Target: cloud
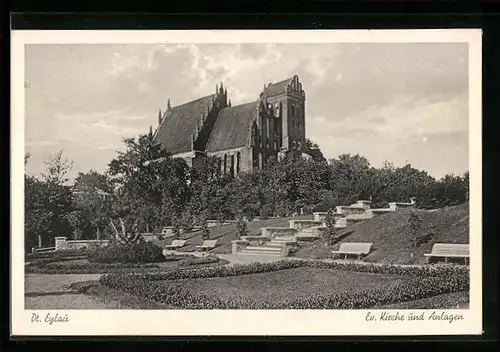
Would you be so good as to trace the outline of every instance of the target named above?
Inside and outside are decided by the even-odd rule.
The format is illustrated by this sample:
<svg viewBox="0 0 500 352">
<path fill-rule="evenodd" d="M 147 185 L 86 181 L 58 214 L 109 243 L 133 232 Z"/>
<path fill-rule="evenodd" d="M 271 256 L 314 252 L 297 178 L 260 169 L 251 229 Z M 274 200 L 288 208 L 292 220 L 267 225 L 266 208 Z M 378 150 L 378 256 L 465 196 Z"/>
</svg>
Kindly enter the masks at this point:
<svg viewBox="0 0 500 352">
<path fill-rule="evenodd" d="M 432 148 L 456 153 L 468 128 L 468 78 L 467 45 L 459 43 L 412 44 L 234 44 L 83 45 L 28 45 L 26 51 L 26 79 L 31 85 L 26 90 L 26 149 L 38 149 L 44 153 L 62 147 L 74 154 L 77 164 L 97 168 L 96 163 L 104 167 L 114 155 L 114 151 L 122 148 L 122 137 L 146 133 L 150 126 L 157 127 L 158 109 L 165 109 L 169 98 L 174 106 L 215 92 L 215 86 L 223 81 L 233 105 L 255 100 L 266 83 L 277 82 L 298 74 L 306 92 L 306 135 L 318 143 L 327 157 L 346 152 L 360 152 L 375 162 L 382 160 L 418 159 L 422 166 L 437 169 L 460 169 L 467 163 L 458 159 L 437 167 L 428 151 Z M 36 168 L 34 160 L 30 167 Z"/>
</svg>

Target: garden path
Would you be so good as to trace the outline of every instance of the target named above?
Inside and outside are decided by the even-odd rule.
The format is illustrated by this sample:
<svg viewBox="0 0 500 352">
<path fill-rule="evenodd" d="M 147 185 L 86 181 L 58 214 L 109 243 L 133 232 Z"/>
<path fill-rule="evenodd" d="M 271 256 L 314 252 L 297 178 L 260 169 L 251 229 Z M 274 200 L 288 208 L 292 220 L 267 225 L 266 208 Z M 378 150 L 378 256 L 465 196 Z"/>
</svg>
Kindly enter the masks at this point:
<svg viewBox="0 0 500 352">
<path fill-rule="evenodd" d="M 69 289 L 72 283 L 99 279 L 100 274 L 60 274 L 56 275 L 40 274 L 25 274 L 25 309 L 111 309 L 118 308 L 118 304 L 111 302 L 104 302 L 94 297 Z"/>
</svg>

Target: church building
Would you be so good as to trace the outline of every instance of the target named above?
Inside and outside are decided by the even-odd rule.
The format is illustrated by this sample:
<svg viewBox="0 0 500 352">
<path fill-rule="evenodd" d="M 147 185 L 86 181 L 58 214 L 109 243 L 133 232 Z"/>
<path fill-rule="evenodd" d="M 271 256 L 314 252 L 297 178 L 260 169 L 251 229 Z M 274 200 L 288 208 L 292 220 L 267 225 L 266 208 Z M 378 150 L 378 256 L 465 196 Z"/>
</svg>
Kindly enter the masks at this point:
<svg viewBox="0 0 500 352">
<path fill-rule="evenodd" d="M 157 129 L 154 133 L 154 139 L 161 144 L 176 157 L 183 158 L 190 166 L 195 157 L 213 156 L 218 158 L 219 170 L 223 173 L 237 174 L 241 172 L 261 168 L 267 163 L 274 161 L 288 153 L 296 153 L 301 154 L 305 145 L 305 94 L 298 75 L 280 82 L 265 85 L 257 100 L 233 107 L 223 83 L 216 87 L 215 93 L 177 106 L 170 106 L 170 99 L 165 113 L 159 112 Z"/>
</svg>

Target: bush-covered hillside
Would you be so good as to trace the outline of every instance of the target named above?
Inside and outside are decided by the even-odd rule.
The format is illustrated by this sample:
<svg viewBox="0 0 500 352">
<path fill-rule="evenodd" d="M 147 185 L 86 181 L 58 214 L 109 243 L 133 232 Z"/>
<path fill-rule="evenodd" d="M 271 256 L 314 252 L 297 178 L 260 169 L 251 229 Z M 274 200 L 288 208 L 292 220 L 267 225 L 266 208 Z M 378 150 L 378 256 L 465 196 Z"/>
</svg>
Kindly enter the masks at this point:
<svg viewBox="0 0 500 352">
<path fill-rule="evenodd" d="M 295 256 L 302 257 L 313 257 L 318 258 L 331 257 L 331 251 L 337 249 L 341 242 L 373 242 L 372 252 L 364 260 L 385 263 L 414 264 L 426 263 L 426 259 L 423 253 L 430 253 L 433 244 L 442 242 L 449 243 L 469 243 L 469 203 L 464 204 L 432 210 L 406 209 L 386 214 L 361 222 L 339 231 L 339 235 L 347 235 L 342 241 L 332 246 L 328 246 L 325 240 L 319 240 L 304 246 L 298 250 Z M 413 211 L 420 220 L 420 226 L 414 232 L 410 226 L 410 217 Z"/>
</svg>

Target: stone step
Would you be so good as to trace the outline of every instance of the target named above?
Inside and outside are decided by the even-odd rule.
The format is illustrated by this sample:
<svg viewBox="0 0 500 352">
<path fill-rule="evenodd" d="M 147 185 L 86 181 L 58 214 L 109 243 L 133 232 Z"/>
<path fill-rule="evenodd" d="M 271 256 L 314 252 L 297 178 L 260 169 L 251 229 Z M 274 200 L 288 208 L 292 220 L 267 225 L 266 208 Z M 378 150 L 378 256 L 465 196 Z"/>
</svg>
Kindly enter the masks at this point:
<svg viewBox="0 0 500 352">
<path fill-rule="evenodd" d="M 255 251 L 268 252 L 281 252 L 281 247 L 273 246 L 249 246 L 244 249 L 245 250 Z"/>
<path fill-rule="evenodd" d="M 294 238 L 292 239 L 285 239 L 287 240 L 275 239 L 271 240 L 270 243 L 282 243 L 280 244 L 291 243 L 296 242 L 296 239 Z"/>
<path fill-rule="evenodd" d="M 268 252 L 256 251 L 245 249 L 241 250 L 243 251 L 237 252 L 237 254 L 243 255 L 247 255 L 266 256 L 281 257 L 281 253 L 275 252 Z"/>
</svg>

